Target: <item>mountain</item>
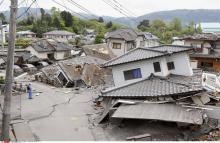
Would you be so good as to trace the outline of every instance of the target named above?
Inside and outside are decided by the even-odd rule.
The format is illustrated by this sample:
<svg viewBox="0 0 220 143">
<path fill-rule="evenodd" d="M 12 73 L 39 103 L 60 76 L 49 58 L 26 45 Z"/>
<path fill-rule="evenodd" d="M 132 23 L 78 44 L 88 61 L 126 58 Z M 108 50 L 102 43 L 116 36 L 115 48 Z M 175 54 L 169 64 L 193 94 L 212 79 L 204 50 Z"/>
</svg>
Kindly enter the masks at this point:
<svg viewBox="0 0 220 143">
<path fill-rule="evenodd" d="M 190 21 L 194 21 L 195 23 L 204 22 L 220 22 L 220 9 L 213 10 L 207 9 L 200 9 L 194 10 L 180 9 L 182 10 L 177 10 L 163 11 L 155 12 L 144 15 L 143 16 L 135 17 L 128 18 L 124 17 L 117 18 L 117 17 L 106 16 L 102 16 L 106 22 L 111 21 L 125 25 L 131 27 L 136 27 L 139 22 L 145 19 L 152 20 L 157 19 L 161 19 L 167 22 L 171 21 L 172 19 L 176 17 L 180 19 L 181 19 L 182 23 L 185 24 L 189 23 Z M 35 16 L 40 16 L 40 9 L 38 8 L 31 8 L 29 11 L 29 13 L 34 15 Z M 18 16 L 25 12 L 25 11 L 28 8 L 24 7 L 23 7 L 18 9 Z M 93 16 L 88 14 L 82 13 L 79 14 L 84 16 L 82 17 L 87 17 L 90 19 L 94 18 Z M 5 14 L 8 19 L 9 17 L 9 11 L 4 11 L 3 13 Z M 46 13 L 50 13 L 50 10 L 45 9 Z M 24 15 L 21 19 L 25 17 L 27 15 Z M 81 17 L 78 15 L 74 15 L 79 17 Z"/>
</svg>

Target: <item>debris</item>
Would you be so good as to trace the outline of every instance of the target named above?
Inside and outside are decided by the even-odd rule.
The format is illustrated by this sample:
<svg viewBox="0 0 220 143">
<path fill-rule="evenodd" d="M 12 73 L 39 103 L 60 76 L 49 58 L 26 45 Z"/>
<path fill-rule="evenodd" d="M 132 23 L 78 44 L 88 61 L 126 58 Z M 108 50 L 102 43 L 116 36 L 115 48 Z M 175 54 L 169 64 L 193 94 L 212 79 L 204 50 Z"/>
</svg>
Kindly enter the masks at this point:
<svg viewBox="0 0 220 143">
<path fill-rule="evenodd" d="M 129 137 L 126 138 L 127 141 L 136 141 L 140 139 L 146 138 L 146 140 L 150 141 L 151 139 L 151 134 L 144 134 L 140 135 Z"/>
</svg>

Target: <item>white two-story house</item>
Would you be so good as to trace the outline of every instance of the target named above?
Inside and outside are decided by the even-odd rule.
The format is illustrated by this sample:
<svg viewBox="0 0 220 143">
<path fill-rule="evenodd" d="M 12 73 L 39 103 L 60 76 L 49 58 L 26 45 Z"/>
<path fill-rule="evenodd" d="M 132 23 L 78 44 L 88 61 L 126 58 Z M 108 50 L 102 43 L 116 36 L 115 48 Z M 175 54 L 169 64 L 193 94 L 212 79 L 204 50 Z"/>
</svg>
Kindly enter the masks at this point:
<svg viewBox="0 0 220 143">
<path fill-rule="evenodd" d="M 136 32 L 135 30 L 128 28 L 124 28 L 112 32 L 108 32 L 105 36 L 106 41 L 108 46 L 116 56 L 120 56 L 124 54 L 133 49 L 140 47 L 145 47 L 158 46 L 159 44 L 159 39 L 155 36 L 150 33 L 146 32 Z"/>
<path fill-rule="evenodd" d="M 75 39 L 76 35 L 75 33 L 67 32 L 69 31 L 59 30 L 53 30 L 55 31 L 51 31 L 43 34 L 43 38 L 55 39 L 56 41 L 63 42 L 68 42 L 70 40 Z"/>
<path fill-rule="evenodd" d="M 165 77 L 171 74 L 186 76 L 191 76 L 193 75 L 193 71 L 190 65 L 190 59 L 188 53 L 188 52 L 192 50 L 192 48 L 186 46 L 164 45 L 160 45 L 162 46 L 157 46 L 149 48 L 148 47 L 142 48 L 136 48 L 130 51 L 123 55 L 109 61 L 105 63 L 103 67 L 108 67 L 112 69 L 113 79 L 114 79 L 114 83 L 116 87 L 121 86 L 142 80 L 147 78 L 152 74 L 157 75 L 155 76 Z"/>
</svg>

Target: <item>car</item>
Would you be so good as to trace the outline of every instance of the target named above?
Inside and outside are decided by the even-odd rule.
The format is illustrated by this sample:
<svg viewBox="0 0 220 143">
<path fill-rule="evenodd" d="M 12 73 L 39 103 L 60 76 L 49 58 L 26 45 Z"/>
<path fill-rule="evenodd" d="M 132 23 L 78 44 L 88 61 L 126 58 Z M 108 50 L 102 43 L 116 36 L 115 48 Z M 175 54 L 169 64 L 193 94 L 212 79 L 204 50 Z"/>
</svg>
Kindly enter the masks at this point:
<svg viewBox="0 0 220 143">
<path fill-rule="evenodd" d="M 24 73 L 23 69 L 17 65 L 14 65 L 14 76 L 18 76 L 22 74 L 23 73 Z"/>
<path fill-rule="evenodd" d="M 37 72 L 37 69 L 34 65 L 30 64 L 24 64 L 21 66 L 24 71 L 29 73 L 33 73 Z"/>
</svg>

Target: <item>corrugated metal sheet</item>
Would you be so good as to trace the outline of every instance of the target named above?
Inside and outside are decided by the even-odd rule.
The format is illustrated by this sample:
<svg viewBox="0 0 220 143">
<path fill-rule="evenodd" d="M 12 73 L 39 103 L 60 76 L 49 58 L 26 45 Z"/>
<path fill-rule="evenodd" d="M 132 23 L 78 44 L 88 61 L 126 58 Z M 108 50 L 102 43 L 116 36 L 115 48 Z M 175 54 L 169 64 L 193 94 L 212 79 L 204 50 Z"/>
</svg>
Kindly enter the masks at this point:
<svg viewBox="0 0 220 143">
<path fill-rule="evenodd" d="M 201 125 L 203 122 L 203 114 L 201 110 L 192 109 L 184 108 L 180 106 L 173 104 L 138 104 L 136 105 L 123 105 L 118 108 L 112 116 L 114 118 L 118 118 L 137 119 L 141 119 L 158 120 L 172 122 L 188 123 L 192 124 L 196 124 Z"/>
</svg>

